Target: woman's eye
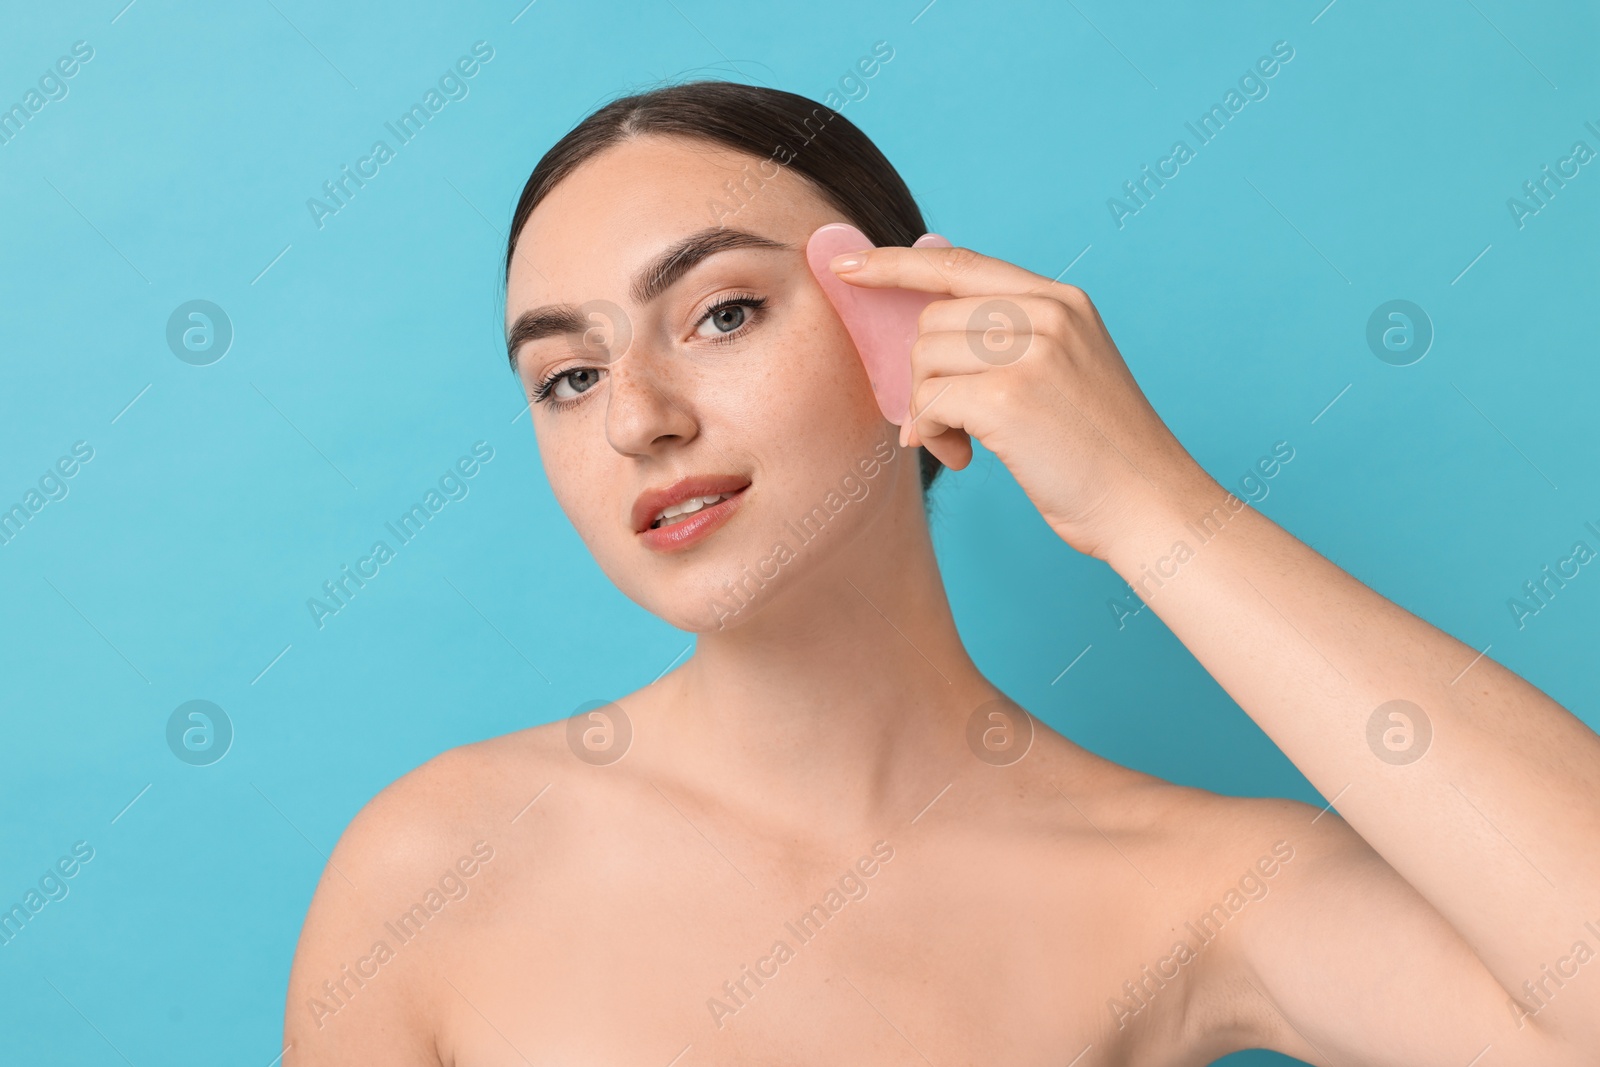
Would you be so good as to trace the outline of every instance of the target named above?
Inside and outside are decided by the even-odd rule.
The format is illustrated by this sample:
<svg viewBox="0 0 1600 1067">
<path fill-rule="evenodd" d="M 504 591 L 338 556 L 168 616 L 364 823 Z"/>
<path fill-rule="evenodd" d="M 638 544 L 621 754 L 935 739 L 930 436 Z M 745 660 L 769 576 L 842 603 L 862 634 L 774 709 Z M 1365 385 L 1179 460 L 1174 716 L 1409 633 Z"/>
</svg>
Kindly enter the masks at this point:
<svg viewBox="0 0 1600 1067">
<path fill-rule="evenodd" d="M 766 304 L 766 297 L 742 296 L 727 299 L 711 307 L 697 325 L 696 336 L 716 342 L 730 340 L 751 323 L 755 313 Z"/>
<path fill-rule="evenodd" d="M 746 315 L 746 310 L 743 305 L 731 304 L 714 309 L 708 316 L 706 322 L 710 324 L 717 330 L 723 333 L 731 332 L 744 323 Z"/>
<path fill-rule="evenodd" d="M 579 368 L 556 375 L 539 394 L 539 398 L 552 397 L 559 401 L 570 401 L 592 388 L 598 381 L 601 370 L 597 368 Z"/>
</svg>

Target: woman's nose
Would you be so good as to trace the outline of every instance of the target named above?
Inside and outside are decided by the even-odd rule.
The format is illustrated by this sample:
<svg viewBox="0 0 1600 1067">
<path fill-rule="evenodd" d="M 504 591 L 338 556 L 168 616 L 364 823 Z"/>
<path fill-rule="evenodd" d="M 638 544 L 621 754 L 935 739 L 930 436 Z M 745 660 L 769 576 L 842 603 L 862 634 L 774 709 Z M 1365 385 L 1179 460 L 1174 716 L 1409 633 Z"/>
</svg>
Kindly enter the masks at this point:
<svg viewBox="0 0 1600 1067">
<path fill-rule="evenodd" d="M 606 432 L 609 443 L 621 454 L 638 456 L 651 454 L 670 444 L 685 444 L 697 434 L 697 426 L 689 410 L 689 401 L 678 395 L 681 383 L 675 382 L 660 364 L 660 354 L 650 349 L 636 337 L 626 353 L 608 365 Z"/>
</svg>

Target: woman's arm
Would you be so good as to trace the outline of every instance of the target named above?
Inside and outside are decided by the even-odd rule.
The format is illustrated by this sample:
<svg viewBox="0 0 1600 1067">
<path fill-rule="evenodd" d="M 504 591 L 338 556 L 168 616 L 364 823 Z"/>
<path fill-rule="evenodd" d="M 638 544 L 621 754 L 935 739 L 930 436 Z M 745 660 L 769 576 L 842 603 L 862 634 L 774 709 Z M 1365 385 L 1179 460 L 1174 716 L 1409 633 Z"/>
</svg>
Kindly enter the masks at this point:
<svg viewBox="0 0 1600 1067">
<path fill-rule="evenodd" d="M 1459 929 L 1510 991 L 1583 938 L 1600 947 L 1600 738 L 1548 696 L 1499 664 L 1377 594 L 1255 510 L 1207 479 L 1184 497 L 1167 500 L 1111 546 L 1108 561 L 1129 583 L 1144 581 L 1144 567 L 1186 545 L 1194 554 L 1146 598 L 1149 605 L 1219 682 L 1370 844 Z M 1591 983 L 1574 983 L 1573 999 L 1587 1001 L 1589 1021 L 1600 1037 L 1600 971 Z M 1219 528 L 1207 541 L 1195 535 L 1203 521 Z"/>
<path fill-rule="evenodd" d="M 1484 1027 L 1506 1034 L 1531 1026 L 1593 1056 L 1600 1045 L 1600 738 L 1545 694 L 1490 659 L 1383 598 L 1208 479 L 1197 481 L 1187 495 L 1170 497 L 1110 545 L 1108 561 L 1129 583 L 1142 583 L 1149 605 L 1376 852 L 1456 930 L 1506 994 Z M 1341 946 L 1365 940 L 1380 927 L 1392 935 L 1395 894 L 1373 890 L 1339 913 L 1333 892 L 1313 916 Z M 1325 980 L 1367 983 L 1384 968 L 1382 955 L 1336 954 L 1342 969 L 1322 960 L 1308 968 Z M 1370 946 L 1405 958 L 1442 945 L 1418 923 L 1416 937 L 1389 937 Z M 1159 588 L 1146 578 L 1146 566 L 1185 556 Z M 1444 975 L 1464 988 L 1481 972 L 1464 965 Z M 1339 869 L 1327 881 L 1361 884 Z"/>
<path fill-rule="evenodd" d="M 966 466 L 975 436 L 1004 462 L 1052 528 L 1070 544 L 1111 564 L 1361 835 L 1466 941 L 1502 989 L 1527 1001 L 1532 1025 L 1576 1050 L 1600 1044 L 1600 957 L 1600 894 L 1600 738 L 1535 687 L 1369 589 L 1217 485 L 1182 448 L 1139 389 L 1085 293 L 967 249 L 881 248 L 859 255 L 864 264 L 840 275 L 858 286 L 911 288 L 950 295 L 924 310 L 912 354 L 914 417 L 902 441 L 924 444 L 950 467 Z M 1477 982 L 1471 973 L 1441 973 L 1442 984 Z M 1546 977 L 1546 967 L 1568 973 L 1559 989 Z M 1552 991 L 1535 1002 L 1524 983 Z"/>
</svg>

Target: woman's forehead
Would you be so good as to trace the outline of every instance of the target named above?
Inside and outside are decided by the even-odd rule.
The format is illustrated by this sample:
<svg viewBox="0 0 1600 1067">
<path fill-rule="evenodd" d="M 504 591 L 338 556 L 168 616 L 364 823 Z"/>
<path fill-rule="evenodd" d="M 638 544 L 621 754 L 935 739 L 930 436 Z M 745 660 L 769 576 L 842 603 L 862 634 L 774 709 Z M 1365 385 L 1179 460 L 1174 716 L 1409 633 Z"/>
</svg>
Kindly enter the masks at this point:
<svg viewBox="0 0 1600 1067">
<path fill-rule="evenodd" d="M 752 231 L 801 248 L 812 229 L 836 216 L 807 180 L 788 170 L 731 149 L 683 138 L 642 137 L 606 148 L 557 184 L 530 215 L 518 239 L 508 278 L 508 314 L 537 303 L 587 299 L 585 286 L 615 285 L 653 255 L 693 234 L 717 226 Z"/>
</svg>

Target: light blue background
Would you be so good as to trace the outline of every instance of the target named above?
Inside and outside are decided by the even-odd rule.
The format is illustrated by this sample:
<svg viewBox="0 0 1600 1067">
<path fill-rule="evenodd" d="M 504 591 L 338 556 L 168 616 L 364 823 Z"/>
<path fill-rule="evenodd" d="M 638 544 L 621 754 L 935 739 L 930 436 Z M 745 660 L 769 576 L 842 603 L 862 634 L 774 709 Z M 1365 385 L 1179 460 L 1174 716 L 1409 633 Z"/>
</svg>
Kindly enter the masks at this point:
<svg viewBox="0 0 1600 1067">
<path fill-rule="evenodd" d="M 324 4 L 293 0 L 216 4 L 8 4 L 0 40 L 0 105 L 10 106 L 78 39 L 95 55 L 0 154 L 0 506 L 10 506 L 79 439 L 95 456 L 1 553 L 0 905 L 9 905 L 79 839 L 97 855 L 0 955 L 0 1034 L 12 1063 L 268 1063 L 279 1053 L 284 989 L 295 937 L 324 858 L 355 811 L 385 784 L 445 748 L 560 717 L 652 681 L 689 643 L 610 587 L 552 501 L 499 337 L 500 231 L 538 155 L 589 110 L 620 92 L 691 74 L 760 82 L 819 98 L 880 39 L 896 54 L 843 113 L 875 138 L 918 195 L 934 230 L 1049 276 L 1085 287 L 1155 406 L 1208 471 L 1230 484 L 1280 439 L 1296 448 L 1260 508 L 1367 584 L 1518 672 L 1596 726 L 1600 574 L 1588 568 L 1519 631 L 1506 601 L 1600 522 L 1595 419 L 1600 163 L 1592 163 L 1520 230 L 1505 201 L 1600 123 L 1594 4 L 1296 2 L 1202 5 L 926 3 L 624 3 Z M 1141 770 L 1226 793 L 1322 799 L 1148 611 L 1119 631 L 1107 606 L 1121 580 L 1056 540 L 988 454 L 936 490 L 936 536 L 959 623 L 981 668 L 1075 742 Z M 319 632 L 304 604 L 479 439 L 496 450 L 469 490 Z M 479 39 L 496 52 L 454 102 L 319 231 L 305 204 Z M 1120 231 L 1105 203 L 1170 145 L 1279 39 L 1296 54 L 1229 126 Z M 209 768 L 175 760 L 163 736 L 172 709 L 196 697 L 221 704 L 237 730 L 231 752 Z M 205 368 L 178 361 L 163 339 L 169 313 L 195 297 L 224 306 L 237 332 L 227 357 Z M 1437 336 L 1421 363 L 1393 368 L 1366 348 L 1368 314 L 1394 297 L 1425 307 Z"/>
</svg>

